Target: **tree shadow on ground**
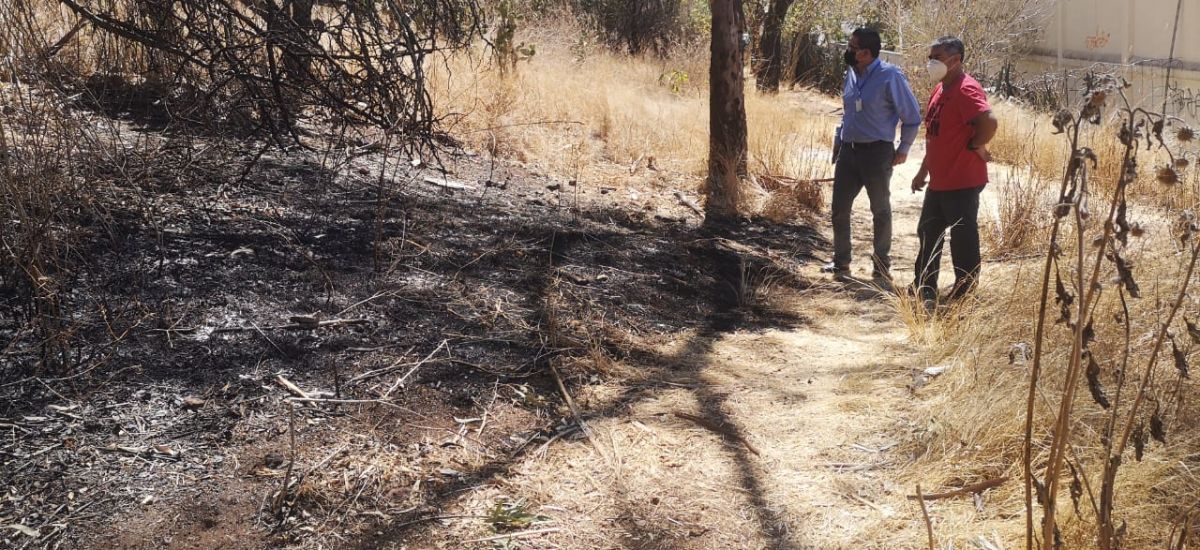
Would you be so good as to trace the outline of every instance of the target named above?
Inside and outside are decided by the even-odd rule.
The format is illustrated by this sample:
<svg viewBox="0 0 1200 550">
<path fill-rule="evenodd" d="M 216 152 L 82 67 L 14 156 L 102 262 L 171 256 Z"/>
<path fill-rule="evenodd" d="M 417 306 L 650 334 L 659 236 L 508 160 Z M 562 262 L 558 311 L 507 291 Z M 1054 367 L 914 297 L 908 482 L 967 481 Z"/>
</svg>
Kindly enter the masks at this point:
<svg viewBox="0 0 1200 550">
<path fill-rule="evenodd" d="M 714 306 L 691 338 L 675 354 L 663 355 L 644 350 L 633 357 L 645 365 L 672 371 L 676 380 L 681 373 L 697 379 L 710 364 L 710 357 L 716 343 L 724 336 L 736 330 L 760 331 L 775 328 L 792 328 L 808 323 L 807 319 L 792 312 L 776 310 L 757 304 L 749 307 L 739 299 L 745 294 L 743 271 L 746 259 L 717 245 L 712 233 L 703 232 L 696 235 L 701 243 L 690 250 L 713 275 L 702 290 L 709 304 Z M 745 440 L 745 433 L 725 409 L 726 396 L 703 384 L 696 384 L 691 389 L 705 421 L 723 429 L 728 459 L 733 463 L 739 485 L 746 495 L 760 533 L 770 549 L 782 549 L 798 547 L 790 538 L 787 521 L 777 511 L 782 503 L 772 503 L 767 496 L 761 467 L 752 454 L 739 440 Z M 390 548 L 400 542 L 432 537 L 421 515 L 417 514 L 367 529 L 371 534 L 356 541 L 354 548 Z M 495 477 L 506 475 L 524 459 L 525 453 L 519 452 L 477 470 L 460 480 L 439 487 L 427 502 L 431 509 L 442 509 L 461 492 Z M 677 548 L 667 532 L 649 527 L 653 522 L 639 521 L 639 506 L 627 501 L 628 506 L 617 523 L 626 533 L 623 544 L 628 548 Z M 648 383 L 630 387 L 607 408 L 583 412 L 585 421 L 622 416 L 636 402 L 652 398 L 665 388 L 678 389 L 678 385 L 657 385 L 652 378 Z M 570 246 L 581 241 L 577 236 L 552 240 L 550 256 L 562 261 L 568 260 Z M 552 262 L 547 264 L 547 271 L 555 270 Z M 685 364 L 686 374 L 678 371 Z"/>
<path fill-rule="evenodd" d="M 158 201 L 152 214 L 122 197 L 110 207 L 117 224 L 108 239 L 100 229 L 78 247 L 85 259 L 63 284 L 75 286 L 61 306 L 74 312 L 74 346 L 80 353 L 80 372 L 66 376 L 22 376 L 35 352 L 20 341 L 22 319 L 0 318 L 0 334 L 14 336 L 0 362 L 0 377 L 13 382 L 0 386 L 0 414 L 7 418 L 42 415 L 50 404 L 80 403 L 75 416 L 102 418 L 93 422 L 63 420 L 78 449 L 170 439 L 199 453 L 237 445 L 277 444 L 286 432 L 274 377 L 279 374 L 307 389 L 336 389 L 338 397 L 377 399 L 399 374 L 347 383 L 355 374 L 419 360 L 445 349 L 407 383 L 418 388 L 399 400 L 441 400 L 437 412 L 468 413 L 475 398 L 499 380 L 529 384 L 548 396 L 558 393 L 548 367 L 558 360 L 585 355 L 594 349 L 648 369 L 699 374 L 715 342 L 728 332 L 798 327 L 808 320 L 762 299 L 765 286 L 804 289 L 809 284 L 792 268 L 825 244 L 813 229 L 754 220 L 714 230 L 598 203 L 570 209 L 546 206 L 547 179 L 528 177 L 501 194 L 447 194 L 440 189 L 398 186 L 386 189 L 367 177 L 334 178 L 311 163 L 260 162 L 248 179 L 240 175 L 250 158 L 227 161 L 225 175 L 186 186 L 153 187 Z M 789 544 L 765 495 L 753 458 L 737 445 L 729 449 L 766 539 L 779 549 Z M 427 489 L 427 506 L 441 508 L 459 492 L 509 472 L 530 450 L 524 449 Z M 377 525 L 351 546 L 367 548 L 407 540 L 430 525 L 410 515 Z M 70 484 L 53 483 L 62 473 L 33 461 L 0 466 L 4 478 L 20 473 L 17 484 L 49 486 L 47 498 L 65 498 Z M 586 418 L 619 417 L 630 403 L 649 398 L 669 386 L 650 384 L 631 385 L 613 407 L 584 412 Z M 367 323 L 312 330 L 276 329 L 295 315 L 314 314 L 361 319 Z M 696 397 L 707 420 L 737 429 L 723 409 L 723 397 L 697 387 Z M 55 445 L 57 433 L 46 429 L 9 442 L 24 455 Z M 693 338 L 678 355 L 662 356 L 655 348 L 685 332 Z M 75 452 L 53 447 L 44 454 L 47 464 L 79 462 Z M 182 395 L 205 396 L 213 405 L 193 413 L 178 406 Z M 266 436 L 239 434 L 248 422 L 275 418 Z M 125 430 L 142 414 L 160 414 L 152 432 Z M 420 435 L 396 422 L 386 437 L 406 442 Z M 562 371 L 570 389 L 586 377 L 568 367 Z M 315 410 L 353 430 L 355 419 Z M 413 181 L 421 174 L 406 168 L 395 180 Z M 109 407 L 136 402 L 139 413 Z"/>
</svg>

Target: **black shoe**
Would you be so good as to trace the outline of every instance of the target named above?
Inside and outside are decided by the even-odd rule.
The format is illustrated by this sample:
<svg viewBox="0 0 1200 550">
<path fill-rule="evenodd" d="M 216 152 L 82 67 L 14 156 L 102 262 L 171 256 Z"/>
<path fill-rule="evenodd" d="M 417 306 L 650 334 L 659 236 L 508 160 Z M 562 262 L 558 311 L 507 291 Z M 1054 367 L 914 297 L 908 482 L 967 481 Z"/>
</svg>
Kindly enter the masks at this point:
<svg viewBox="0 0 1200 550">
<path fill-rule="evenodd" d="M 840 266 L 832 262 L 823 265 L 820 269 L 820 273 L 829 273 L 837 275 L 845 275 L 849 274 L 850 270 L 848 266 Z"/>
<path fill-rule="evenodd" d="M 948 302 L 953 302 L 962 300 L 972 295 L 975 289 L 975 284 L 955 284 L 950 291 L 946 293 L 945 300 Z"/>
<path fill-rule="evenodd" d="M 885 271 L 875 270 L 872 274 L 872 283 L 879 287 L 883 290 L 889 292 L 893 292 L 896 288 L 889 272 Z"/>
<path fill-rule="evenodd" d="M 928 287 L 919 287 L 916 285 L 909 285 L 904 288 L 905 295 L 909 298 L 919 300 L 921 305 L 925 306 L 925 311 L 931 312 L 935 310 L 937 306 L 937 293 L 936 289 Z"/>
</svg>

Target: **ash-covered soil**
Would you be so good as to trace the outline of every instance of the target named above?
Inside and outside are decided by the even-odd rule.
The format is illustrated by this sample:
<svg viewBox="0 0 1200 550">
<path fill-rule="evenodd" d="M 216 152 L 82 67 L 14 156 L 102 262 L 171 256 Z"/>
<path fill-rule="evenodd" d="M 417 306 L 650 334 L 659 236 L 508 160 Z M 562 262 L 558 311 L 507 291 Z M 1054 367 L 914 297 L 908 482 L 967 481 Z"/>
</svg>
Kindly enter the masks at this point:
<svg viewBox="0 0 1200 550">
<path fill-rule="evenodd" d="M 694 192 L 661 184 L 612 186 L 562 180 L 466 154 L 445 157 L 447 171 L 379 152 L 354 158 L 310 152 L 256 154 L 256 145 L 156 137 L 148 155 L 94 182 L 91 201 L 60 234 L 71 236 L 63 265 L 44 281 L 56 287 L 56 303 L 39 308 L 12 291 L 0 309 L 0 526 L 0 546 L 23 548 L 162 548 L 365 547 L 422 535 L 420 529 L 441 515 L 439 503 L 454 492 L 498 480 L 518 458 L 558 438 L 582 438 L 557 381 L 571 394 L 593 384 L 627 385 L 621 401 L 638 399 L 679 368 L 654 350 L 683 333 L 802 324 L 806 320 L 765 300 L 755 286 L 804 287 L 796 268 L 825 246 L 809 227 L 750 220 L 729 227 L 701 227 L 699 216 L 677 199 L 675 190 L 700 203 Z M 593 411 L 582 402 L 583 417 L 622 414 L 619 406 Z"/>
</svg>

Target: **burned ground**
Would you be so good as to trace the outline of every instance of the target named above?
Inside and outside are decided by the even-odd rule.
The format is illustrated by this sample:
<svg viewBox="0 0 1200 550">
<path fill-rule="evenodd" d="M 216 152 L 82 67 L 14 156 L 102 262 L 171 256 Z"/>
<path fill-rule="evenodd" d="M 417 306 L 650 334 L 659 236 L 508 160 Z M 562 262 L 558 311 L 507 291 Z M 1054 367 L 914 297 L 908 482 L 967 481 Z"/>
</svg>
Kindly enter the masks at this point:
<svg viewBox="0 0 1200 550">
<path fill-rule="evenodd" d="M 66 339 L 56 348 L 39 339 L 31 309 L 10 296 L 2 314 L 2 477 L 6 486 L 0 521 L 40 531 L 36 541 L 13 530 L 2 535 L 14 546 L 233 548 L 320 544 L 366 548 L 419 539 L 446 496 L 496 479 L 521 456 L 556 438 L 580 437 L 553 374 L 559 372 L 569 392 L 600 382 L 624 384 L 622 397 L 597 408 L 581 403 L 584 418 L 621 415 L 624 405 L 666 387 L 686 367 L 655 351 L 659 343 L 685 335 L 701 343 L 714 332 L 800 325 L 805 319 L 773 305 L 755 287 L 797 288 L 806 284 L 791 269 L 822 243 L 811 229 L 753 221 L 722 228 L 701 227 L 667 188 L 630 191 L 556 180 L 510 165 L 496 167 L 468 154 L 446 158 L 450 173 L 376 153 L 336 164 L 316 153 L 267 154 L 255 162 L 256 145 L 221 143 L 198 155 L 164 157 L 137 173 L 97 181 L 103 216 L 78 217 L 71 264 L 53 276 L 64 292 L 58 306 Z M 291 401 L 284 379 L 321 403 Z"/>
</svg>

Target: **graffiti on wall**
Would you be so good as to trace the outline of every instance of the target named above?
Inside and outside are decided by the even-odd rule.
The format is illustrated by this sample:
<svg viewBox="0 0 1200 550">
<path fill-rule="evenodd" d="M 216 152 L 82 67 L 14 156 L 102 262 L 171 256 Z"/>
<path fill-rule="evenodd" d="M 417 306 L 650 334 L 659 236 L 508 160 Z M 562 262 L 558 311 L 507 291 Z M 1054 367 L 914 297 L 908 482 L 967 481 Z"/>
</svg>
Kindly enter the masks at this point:
<svg viewBox="0 0 1200 550">
<path fill-rule="evenodd" d="M 1111 36 L 1109 32 L 1098 28 L 1095 33 L 1085 37 L 1085 45 L 1088 50 L 1095 50 L 1102 49 L 1108 45 Z"/>
</svg>

